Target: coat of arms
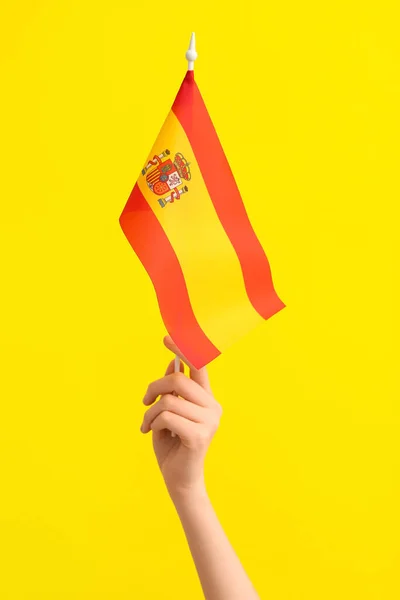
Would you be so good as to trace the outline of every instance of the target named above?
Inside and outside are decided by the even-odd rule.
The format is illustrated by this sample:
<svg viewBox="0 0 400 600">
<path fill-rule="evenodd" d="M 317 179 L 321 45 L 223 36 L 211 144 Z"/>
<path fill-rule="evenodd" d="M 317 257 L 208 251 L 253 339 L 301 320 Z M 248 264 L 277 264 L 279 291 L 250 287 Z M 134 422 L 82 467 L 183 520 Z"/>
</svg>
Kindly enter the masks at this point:
<svg viewBox="0 0 400 600">
<path fill-rule="evenodd" d="M 170 157 L 171 152 L 167 149 L 158 155 L 154 155 L 153 159 L 148 162 L 146 166 L 142 171 L 142 175 L 146 177 L 146 182 L 151 191 L 158 196 L 166 196 L 157 200 L 163 209 L 169 203 L 173 203 L 175 199 L 179 199 L 181 195 L 188 192 L 188 186 L 183 182 L 191 180 L 190 164 L 180 152 L 175 153 L 174 161 Z"/>
</svg>

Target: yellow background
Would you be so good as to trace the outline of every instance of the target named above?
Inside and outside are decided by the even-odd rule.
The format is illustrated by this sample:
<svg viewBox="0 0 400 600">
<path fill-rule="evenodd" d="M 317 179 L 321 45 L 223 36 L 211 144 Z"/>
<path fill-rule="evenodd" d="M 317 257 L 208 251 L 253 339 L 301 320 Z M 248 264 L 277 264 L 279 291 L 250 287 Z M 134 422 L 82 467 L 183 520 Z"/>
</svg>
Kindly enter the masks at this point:
<svg viewBox="0 0 400 600">
<path fill-rule="evenodd" d="M 333 599 L 391 600 L 399 596 L 399 413 L 397 301 L 396 212 L 399 196 L 399 19 L 392 2 L 210 2 L 184 3 L 3 0 L 0 6 L 1 138 L 0 507 L 0 596 L 2 600 L 201 599 L 201 594 L 180 527 L 155 465 L 150 439 L 140 435 L 141 398 L 149 381 L 161 375 L 169 356 L 160 343 L 164 332 L 151 283 L 120 230 L 118 217 L 174 98 L 185 71 L 184 53 L 192 28 L 198 35 L 197 79 L 243 195 L 251 220 L 271 260 L 276 288 L 288 307 L 226 352 L 209 367 L 214 389 L 226 412 L 207 464 L 208 486 L 220 518 L 262 598 L 318 600 Z"/>
</svg>

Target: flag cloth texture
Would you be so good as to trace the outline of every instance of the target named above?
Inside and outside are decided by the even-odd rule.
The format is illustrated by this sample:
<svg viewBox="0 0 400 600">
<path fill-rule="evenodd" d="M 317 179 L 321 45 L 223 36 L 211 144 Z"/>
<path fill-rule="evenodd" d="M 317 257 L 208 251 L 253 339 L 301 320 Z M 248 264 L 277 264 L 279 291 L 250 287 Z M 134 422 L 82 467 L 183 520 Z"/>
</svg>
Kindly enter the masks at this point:
<svg viewBox="0 0 400 600">
<path fill-rule="evenodd" d="M 163 320 L 168 333 L 189 361 L 197 368 L 205 366 L 232 344 L 264 320 L 281 310 L 284 306 L 274 289 L 268 259 L 251 225 L 236 183 L 220 142 L 194 78 L 194 71 L 188 71 L 166 120 L 120 217 L 120 224 L 125 235 L 152 280 Z"/>
</svg>

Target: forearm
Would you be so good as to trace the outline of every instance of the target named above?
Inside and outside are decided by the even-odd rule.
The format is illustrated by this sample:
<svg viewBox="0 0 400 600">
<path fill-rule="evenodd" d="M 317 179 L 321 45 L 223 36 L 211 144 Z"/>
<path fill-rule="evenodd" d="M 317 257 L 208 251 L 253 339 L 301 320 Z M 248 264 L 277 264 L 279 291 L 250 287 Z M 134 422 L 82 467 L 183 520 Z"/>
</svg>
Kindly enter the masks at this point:
<svg viewBox="0 0 400 600">
<path fill-rule="evenodd" d="M 258 600 L 259 598 L 223 530 L 204 488 L 202 488 L 194 492 L 172 497 L 181 521 L 200 580 L 206 600 Z"/>
</svg>

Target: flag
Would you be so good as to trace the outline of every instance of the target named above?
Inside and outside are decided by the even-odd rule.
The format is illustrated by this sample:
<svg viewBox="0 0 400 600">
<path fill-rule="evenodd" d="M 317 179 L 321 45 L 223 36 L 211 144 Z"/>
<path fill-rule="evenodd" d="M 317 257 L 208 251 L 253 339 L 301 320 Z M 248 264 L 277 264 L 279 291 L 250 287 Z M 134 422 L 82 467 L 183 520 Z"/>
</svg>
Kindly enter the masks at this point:
<svg viewBox="0 0 400 600">
<path fill-rule="evenodd" d="M 194 78 L 194 70 L 188 70 L 171 109 L 121 215 L 120 224 L 125 235 L 152 280 L 165 326 L 169 334 L 186 357 L 195 367 L 200 368 L 213 360 L 224 350 L 264 320 L 281 310 L 284 306 L 274 289 L 268 259 L 250 223 L 239 191 L 222 147 Z"/>
</svg>

